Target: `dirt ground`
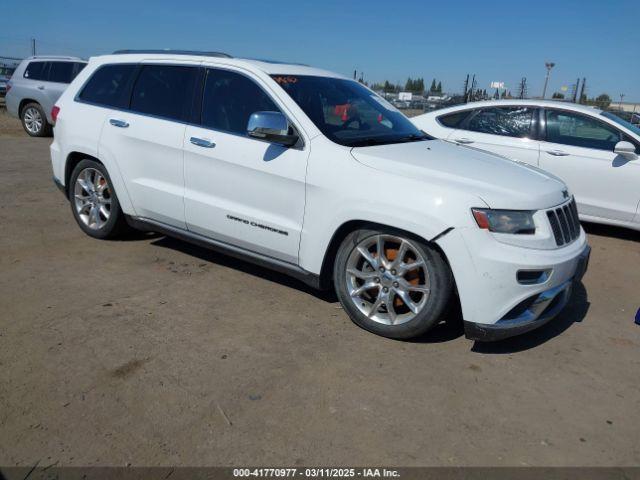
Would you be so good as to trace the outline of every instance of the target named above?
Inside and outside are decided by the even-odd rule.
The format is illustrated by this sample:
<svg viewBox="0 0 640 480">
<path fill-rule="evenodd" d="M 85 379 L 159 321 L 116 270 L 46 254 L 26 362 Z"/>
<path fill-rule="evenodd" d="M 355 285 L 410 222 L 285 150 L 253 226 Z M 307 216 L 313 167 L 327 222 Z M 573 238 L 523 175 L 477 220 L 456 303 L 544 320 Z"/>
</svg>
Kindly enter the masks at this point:
<svg viewBox="0 0 640 480">
<path fill-rule="evenodd" d="M 168 238 L 142 235 L 122 241 L 98 241 L 85 236 L 75 224 L 67 203 L 51 181 L 47 139 L 28 139 L 17 122 L 0 116 L 0 466 L 128 465 L 446 465 L 586 465 L 631 466 L 640 464 L 640 327 L 633 322 L 640 303 L 640 233 L 587 225 L 592 252 L 591 267 L 563 315 L 538 331 L 494 344 L 474 343 L 463 338 L 458 319 L 452 318 L 423 339 L 413 342 L 392 341 L 369 334 L 351 323 L 331 294 L 320 294 L 287 277 Z"/>
</svg>

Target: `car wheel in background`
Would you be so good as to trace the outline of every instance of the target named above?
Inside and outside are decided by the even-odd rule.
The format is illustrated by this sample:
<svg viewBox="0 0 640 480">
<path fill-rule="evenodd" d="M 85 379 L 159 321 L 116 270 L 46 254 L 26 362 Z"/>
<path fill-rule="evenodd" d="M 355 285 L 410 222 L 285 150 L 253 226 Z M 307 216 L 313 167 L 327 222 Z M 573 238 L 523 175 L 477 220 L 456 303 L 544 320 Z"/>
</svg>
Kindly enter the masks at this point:
<svg viewBox="0 0 640 480">
<path fill-rule="evenodd" d="M 37 103 L 29 103 L 23 107 L 20 117 L 22 122 L 23 127 L 28 134 L 33 137 L 46 137 L 52 135 L 52 128 L 48 121 L 45 113 L 41 106 Z"/>
<path fill-rule="evenodd" d="M 358 230 L 348 235 L 342 243 L 336 257 L 334 267 L 334 283 L 337 295 L 343 307 L 355 323 L 365 329 L 385 337 L 400 339 L 406 339 L 422 335 L 438 323 L 451 297 L 453 290 L 453 278 L 449 267 L 439 250 L 425 242 L 407 234 L 389 230 Z"/>
</svg>

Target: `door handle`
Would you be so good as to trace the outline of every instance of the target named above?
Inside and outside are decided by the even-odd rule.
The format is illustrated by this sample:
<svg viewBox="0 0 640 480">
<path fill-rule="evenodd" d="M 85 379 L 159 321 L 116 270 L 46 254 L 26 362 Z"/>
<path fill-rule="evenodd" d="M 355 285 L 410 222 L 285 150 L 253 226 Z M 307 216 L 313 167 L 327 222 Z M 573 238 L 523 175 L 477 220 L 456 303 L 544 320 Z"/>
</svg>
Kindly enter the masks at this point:
<svg viewBox="0 0 640 480">
<path fill-rule="evenodd" d="M 205 139 L 195 137 L 191 137 L 189 142 L 197 146 L 207 148 L 213 148 L 216 146 L 215 143 Z"/>
<path fill-rule="evenodd" d="M 470 144 L 474 143 L 474 141 L 468 138 L 458 138 L 454 139 L 455 142 L 461 144 Z"/>
<path fill-rule="evenodd" d="M 42 85 L 36 87 L 38 88 L 36 89 L 43 90 L 46 88 Z"/>
<path fill-rule="evenodd" d="M 561 150 L 548 150 L 547 153 L 554 156 L 567 156 L 571 154 Z"/>
<path fill-rule="evenodd" d="M 112 125 L 116 127 L 123 128 L 127 128 L 129 125 L 130 124 L 125 121 L 116 119 L 110 119 L 109 122 Z"/>
</svg>

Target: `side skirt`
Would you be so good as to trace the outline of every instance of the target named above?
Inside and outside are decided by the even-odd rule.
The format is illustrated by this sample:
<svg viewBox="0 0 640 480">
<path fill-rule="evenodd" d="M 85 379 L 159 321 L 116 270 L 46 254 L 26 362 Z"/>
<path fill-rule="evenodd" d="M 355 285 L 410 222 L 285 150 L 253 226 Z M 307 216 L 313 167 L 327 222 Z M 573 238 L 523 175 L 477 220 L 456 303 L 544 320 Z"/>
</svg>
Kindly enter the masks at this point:
<svg viewBox="0 0 640 480">
<path fill-rule="evenodd" d="M 305 270 L 296 265 L 265 255 L 223 242 L 218 241 L 198 234 L 148 219 L 140 217 L 134 217 L 126 215 L 125 217 L 129 225 L 137 230 L 154 232 L 159 233 L 226 254 L 235 258 L 288 275 L 316 289 L 320 289 L 320 276 L 311 272 Z"/>
</svg>

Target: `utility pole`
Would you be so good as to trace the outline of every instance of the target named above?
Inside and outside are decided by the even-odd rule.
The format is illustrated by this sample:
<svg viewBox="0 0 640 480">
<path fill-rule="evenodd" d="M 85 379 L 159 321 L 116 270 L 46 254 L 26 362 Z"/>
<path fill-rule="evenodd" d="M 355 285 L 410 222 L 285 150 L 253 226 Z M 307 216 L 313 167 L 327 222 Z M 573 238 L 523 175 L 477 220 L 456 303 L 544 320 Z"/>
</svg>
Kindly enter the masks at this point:
<svg viewBox="0 0 640 480">
<path fill-rule="evenodd" d="M 521 81 L 518 88 L 518 98 L 521 99 L 525 99 L 527 96 L 527 84 L 526 86 L 527 81 L 526 77 L 522 77 Z"/>
<path fill-rule="evenodd" d="M 578 103 L 582 103 L 583 102 L 583 98 L 585 94 L 586 81 L 586 77 L 583 77 L 582 82 L 582 84 L 579 99 Z"/>
<path fill-rule="evenodd" d="M 572 102 L 576 104 L 576 100 L 580 84 L 580 78 L 578 78 L 575 85 L 574 84 L 573 89 Z"/>
<path fill-rule="evenodd" d="M 622 105 L 623 99 L 626 95 L 623 93 L 621 93 L 620 96 L 620 102 L 619 107 L 621 111 L 622 109 Z"/>
<path fill-rule="evenodd" d="M 36 55 L 36 40 L 35 38 L 31 38 L 31 55 L 34 56 Z"/>
<path fill-rule="evenodd" d="M 357 76 L 357 70 L 354 70 L 353 77 L 354 80 L 356 80 Z"/>
<path fill-rule="evenodd" d="M 548 82 L 551 70 L 555 65 L 555 63 L 551 62 L 546 62 L 545 65 L 547 72 L 545 79 L 545 81 L 542 95 L 542 99 L 545 99 Z"/>
<path fill-rule="evenodd" d="M 467 103 L 467 94 L 469 79 L 469 74 L 467 74 L 464 84 L 464 89 L 463 98 L 465 103 Z"/>
<path fill-rule="evenodd" d="M 469 97 L 472 101 L 473 100 L 474 92 L 476 85 L 475 74 L 473 74 L 470 91 L 469 92 Z"/>
</svg>

